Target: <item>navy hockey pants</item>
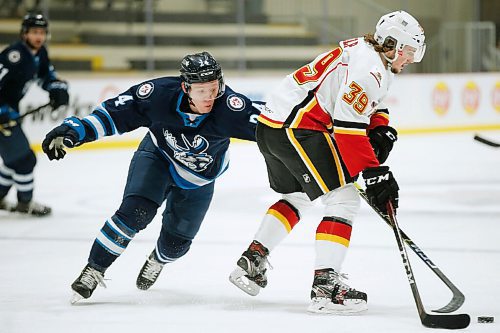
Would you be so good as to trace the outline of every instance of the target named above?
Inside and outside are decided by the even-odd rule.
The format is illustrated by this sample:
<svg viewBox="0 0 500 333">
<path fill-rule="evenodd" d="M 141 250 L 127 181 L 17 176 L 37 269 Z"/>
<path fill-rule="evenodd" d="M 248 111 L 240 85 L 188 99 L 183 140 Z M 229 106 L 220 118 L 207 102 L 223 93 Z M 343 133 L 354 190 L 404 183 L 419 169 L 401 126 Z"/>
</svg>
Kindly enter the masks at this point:
<svg viewBox="0 0 500 333">
<path fill-rule="evenodd" d="M 162 157 L 148 134 L 143 140 L 131 161 L 122 203 L 117 212 L 106 222 L 93 245 L 89 258 L 89 264 L 103 273 L 125 249 L 136 233 L 145 228 L 153 219 L 159 206 L 166 200 L 165 209 L 163 213 L 162 226 L 155 250 L 155 258 L 163 263 L 171 262 L 183 256 L 188 250 L 201 225 L 213 196 L 214 182 L 199 188 L 190 190 L 179 188 L 174 182 L 168 170 L 170 164 Z"/>
<path fill-rule="evenodd" d="M 13 184 L 17 189 L 17 195 L 18 201 L 24 202 L 28 202 L 32 199 L 34 183 L 33 182 L 33 171 L 36 164 L 36 157 L 34 153 L 31 149 L 28 141 L 20 125 L 16 125 L 11 130 L 11 136 L 6 136 L 0 133 L 0 156 L 2 160 L 0 162 L 0 199 L 6 196 Z"/>
</svg>

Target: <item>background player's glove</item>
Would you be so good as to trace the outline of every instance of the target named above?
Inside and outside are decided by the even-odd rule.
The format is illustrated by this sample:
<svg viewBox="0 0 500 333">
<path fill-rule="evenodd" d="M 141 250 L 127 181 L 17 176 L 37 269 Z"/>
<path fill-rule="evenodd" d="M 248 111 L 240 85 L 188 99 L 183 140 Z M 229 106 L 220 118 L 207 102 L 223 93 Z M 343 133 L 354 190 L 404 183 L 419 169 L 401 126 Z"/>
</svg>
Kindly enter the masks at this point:
<svg viewBox="0 0 500 333">
<path fill-rule="evenodd" d="M 42 143 L 42 147 L 43 151 L 48 155 L 49 160 L 58 160 L 64 158 L 65 154 L 66 154 L 65 147 L 72 148 L 79 144 L 78 139 L 79 136 L 77 132 L 67 124 L 63 123 L 63 124 L 51 130 L 46 136 Z"/>
<path fill-rule="evenodd" d="M 11 132 L 10 128 L 16 125 L 17 125 L 17 123 L 16 119 L 19 118 L 19 113 L 15 111 L 7 105 L 4 105 L 0 106 L 0 133 L 1 133 L 5 136 L 10 136 Z"/>
<path fill-rule="evenodd" d="M 399 187 L 388 166 L 379 166 L 377 167 L 368 168 L 363 171 L 363 176 L 366 186 L 366 193 L 371 204 L 376 207 L 385 214 L 387 214 L 386 204 L 390 199 L 395 210 L 398 206 L 398 204 L 399 194 L 398 196 Z"/>
<path fill-rule="evenodd" d="M 69 104 L 69 95 L 67 91 L 69 85 L 64 81 L 53 81 L 48 85 L 47 89 L 49 93 L 50 104 L 53 109 L 56 109 L 61 106 Z"/>
<path fill-rule="evenodd" d="M 377 158 L 381 164 L 385 162 L 388 158 L 389 154 L 393 147 L 395 141 L 397 141 L 397 137 L 398 133 L 395 129 L 389 126 L 379 126 L 370 130 L 368 134 L 369 139 L 374 151 Z"/>
</svg>

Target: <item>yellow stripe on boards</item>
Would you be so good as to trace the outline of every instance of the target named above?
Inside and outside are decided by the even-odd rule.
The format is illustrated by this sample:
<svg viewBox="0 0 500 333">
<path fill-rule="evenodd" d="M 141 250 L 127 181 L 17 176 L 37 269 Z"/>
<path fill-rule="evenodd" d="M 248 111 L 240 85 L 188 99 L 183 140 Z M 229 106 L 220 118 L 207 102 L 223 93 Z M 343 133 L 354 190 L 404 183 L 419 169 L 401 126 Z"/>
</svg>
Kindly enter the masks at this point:
<svg viewBox="0 0 500 333">
<path fill-rule="evenodd" d="M 492 124 L 488 125 L 469 125 L 445 127 L 425 128 L 397 128 L 398 134 L 401 135 L 416 135 L 435 134 L 477 132 L 482 131 L 496 131 L 500 130 L 500 124 Z M 137 148 L 141 140 L 137 139 L 132 140 L 102 141 L 87 143 L 79 147 L 70 150 L 93 150 L 116 149 L 133 149 Z M 36 152 L 40 152 L 42 151 L 40 143 L 31 144 L 31 148 Z M 250 143 L 254 144 L 253 142 L 245 140 L 231 138 L 231 143 Z M 281 125 L 277 126 L 281 128 Z M 354 134 L 353 132 L 348 134 Z"/>
<path fill-rule="evenodd" d="M 466 132 L 489 131 L 500 130 L 500 124 L 476 125 L 467 125 L 447 126 L 443 127 L 421 128 L 397 128 L 398 134 L 408 135 L 417 134 L 431 134 L 459 132 Z"/>
</svg>

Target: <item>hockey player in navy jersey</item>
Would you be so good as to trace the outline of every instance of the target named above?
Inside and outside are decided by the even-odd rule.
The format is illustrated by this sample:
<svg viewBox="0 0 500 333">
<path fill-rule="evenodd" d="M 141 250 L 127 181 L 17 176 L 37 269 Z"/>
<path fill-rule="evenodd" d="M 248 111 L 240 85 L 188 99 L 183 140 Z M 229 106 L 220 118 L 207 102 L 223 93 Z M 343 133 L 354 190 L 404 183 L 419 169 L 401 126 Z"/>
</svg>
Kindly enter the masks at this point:
<svg viewBox="0 0 500 333">
<path fill-rule="evenodd" d="M 0 53 L 0 156 L 4 163 L 0 162 L 0 209 L 41 216 L 50 214 L 51 209 L 32 200 L 34 187 L 33 178 L 33 172 L 36 162 L 36 157 L 31 148 L 19 120 L 19 103 L 32 83 L 37 83 L 49 93 L 51 107 L 55 109 L 63 105 L 67 105 L 69 100 L 66 82 L 59 80 L 49 59 L 45 43 L 48 31 L 48 22 L 42 14 L 29 14 L 24 17 L 20 31 L 21 40 L 10 45 Z M 5 198 L 12 186 L 16 187 L 18 201 L 16 205 L 7 203 Z"/>
<path fill-rule="evenodd" d="M 166 199 L 166 207 L 163 213 L 162 227 L 156 246 L 143 266 L 137 279 L 137 288 L 146 290 L 154 284 L 164 265 L 174 261 L 186 254 L 206 214 L 214 192 L 214 181 L 228 168 L 229 160 L 228 149 L 231 137 L 255 141 L 255 126 L 259 111 L 248 98 L 225 86 L 221 67 L 209 53 L 205 52 L 185 56 L 181 63 L 180 76 L 153 79 L 134 86 L 118 96 L 101 103 L 92 114 L 82 119 L 71 117 L 47 134 L 42 146 L 49 159 L 59 159 L 65 156 L 65 147 L 73 147 L 114 134 L 128 132 L 140 127 L 149 127 L 149 132 L 142 141 L 131 162 L 122 203 L 118 210 L 105 223 L 93 244 L 87 264 L 80 275 L 71 286 L 75 293 L 73 301 L 90 297 L 98 284 L 104 285 L 103 278 L 105 271 L 125 249 L 137 233 L 148 225 L 156 214 L 158 208 Z"/>
</svg>

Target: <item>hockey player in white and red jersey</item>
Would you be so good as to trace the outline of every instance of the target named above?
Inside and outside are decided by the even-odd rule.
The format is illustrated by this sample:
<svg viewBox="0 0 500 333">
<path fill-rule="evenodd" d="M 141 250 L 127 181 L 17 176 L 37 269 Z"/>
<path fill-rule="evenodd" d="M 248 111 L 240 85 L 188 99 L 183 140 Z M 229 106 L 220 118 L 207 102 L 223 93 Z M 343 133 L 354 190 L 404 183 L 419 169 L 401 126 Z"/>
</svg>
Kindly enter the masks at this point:
<svg viewBox="0 0 500 333">
<path fill-rule="evenodd" d="M 415 18 L 401 10 L 382 16 L 376 26 L 375 34 L 343 41 L 333 50 L 320 55 L 312 62 L 300 68 L 285 78 L 270 97 L 265 110 L 260 114 L 256 134 L 258 146 L 265 159 L 271 188 L 283 196 L 269 208 L 251 244 L 237 262 L 237 268 L 230 274 L 230 281 L 247 293 L 254 296 L 267 285 L 268 255 L 291 231 L 300 220 L 301 214 L 318 197 L 324 205 L 324 215 L 316 230 L 314 275 L 309 312 L 339 314 L 360 312 L 367 309 L 367 294 L 348 286 L 340 270 L 349 245 L 353 221 L 359 209 L 360 199 L 353 182 L 361 172 L 366 183 L 366 192 L 372 204 L 384 212 L 389 201 L 397 208 L 399 187 L 388 166 L 382 166 L 397 139 L 397 131 L 388 125 L 388 112 L 382 104 L 395 75 L 401 72 L 406 65 L 421 61 L 425 51 L 424 31 Z"/>
</svg>

